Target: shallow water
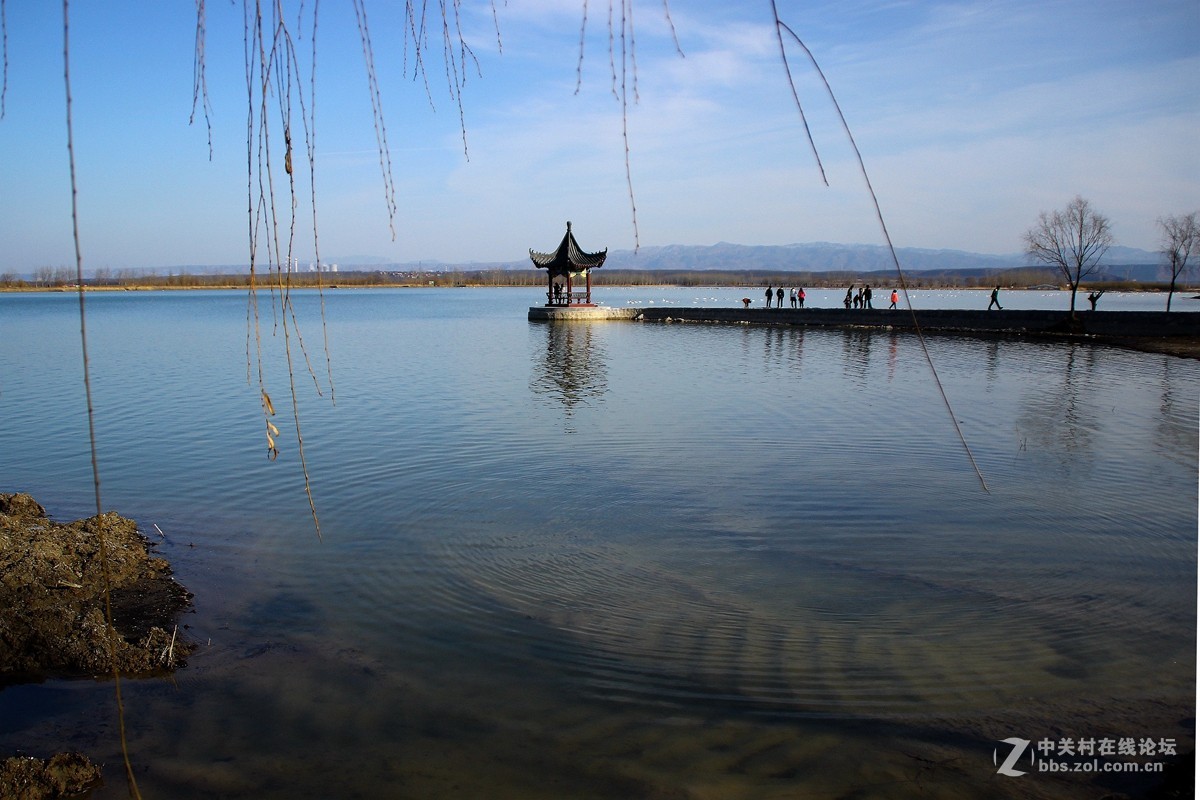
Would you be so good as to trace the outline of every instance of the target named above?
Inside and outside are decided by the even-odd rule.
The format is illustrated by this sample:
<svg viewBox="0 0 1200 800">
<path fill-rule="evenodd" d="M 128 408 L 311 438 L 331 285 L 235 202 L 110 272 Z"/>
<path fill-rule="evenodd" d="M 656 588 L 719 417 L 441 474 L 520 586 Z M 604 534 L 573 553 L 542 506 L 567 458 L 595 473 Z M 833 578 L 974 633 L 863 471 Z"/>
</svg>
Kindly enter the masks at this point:
<svg viewBox="0 0 1200 800">
<path fill-rule="evenodd" d="M 554 326 L 525 321 L 530 290 L 332 290 L 325 295 L 334 387 L 328 386 L 316 295 L 298 292 L 300 330 L 323 397 L 304 373 L 290 321 L 302 434 L 322 536 L 318 540 L 303 491 L 282 344 L 284 319 L 262 304 L 259 327 L 283 454 L 267 461 L 245 295 L 214 292 L 88 295 L 88 331 L 104 504 L 140 521 L 197 599 L 187 633 L 202 646 L 175 680 L 128 682 L 130 733 L 143 793 L 165 797 L 615 797 L 910 796 L 1089 796 L 1087 781 L 1051 776 L 998 777 L 993 759 L 998 739 L 1055 736 L 1170 737 L 1192 750 L 1195 667 L 1199 365 L 1193 361 L 1091 346 L 933 337 L 928 350 L 985 483 L 976 476 L 917 340 L 900 333 L 617 323 Z M 78 308 L 72 295 L 0 295 L 0 491 L 30 491 L 60 520 L 90 515 L 91 481 L 79 362 Z M 110 764 L 104 798 L 121 794 L 109 685 L 60 681 L 0 691 L 0 750 L 73 744 Z M 607 303 L 735 304 L 742 290 L 605 289 Z M 920 307 L 969 307 L 988 294 L 913 293 Z M 1145 298 L 1104 295 L 1109 311 Z"/>
</svg>

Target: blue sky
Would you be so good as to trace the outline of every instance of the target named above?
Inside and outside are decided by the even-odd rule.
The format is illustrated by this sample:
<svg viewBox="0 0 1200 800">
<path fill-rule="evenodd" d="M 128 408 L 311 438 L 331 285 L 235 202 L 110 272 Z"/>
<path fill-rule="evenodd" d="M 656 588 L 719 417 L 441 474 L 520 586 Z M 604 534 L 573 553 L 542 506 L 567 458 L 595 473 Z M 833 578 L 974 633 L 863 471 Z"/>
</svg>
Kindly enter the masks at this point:
<svg viewBox="0 0 1200 800">
<path fill-rule="evenodd" d="M 1014 253 L 1039 211 L 1061 207 L 1078 193 L 1111 219 L 1118 244 L 1154 250 L 1158 245 L 1157 217 L 1200 208 L 1200 5 L 1195 1 L 779 2 L 780 14 L 819 59 L 857 139 L 895 245 Z M 584 248 L 633 249 L 636 240 L 626 176 L 621 104 L 612 95 L 607 3 L 590 0 L 579 91 L 577 77 L 583 3 L 575 0 L 463 0 L 461 27 L 479 62 L 464 84 L 466 155 L 457 105 L 448 93 L 437 21 L 425 54 L 429 96 L 406 48 L 401 3 L 366 0 L 398 209 L 392 239 L 367 81 L 352 3 L 321 3 L 317 34 L 315 172 L 320 253 L 327 262 L 362 254 L 392 261 L 510 261 L 556 244 L 569 218 Z M 789 48 L 793 73 L 831 185 L 823 185 L 785 81 L 767 2 L 672 0 L 669 15 L 684 56 L 677 54 L 661 0 L 633 4 L 637 91 L 626 116 L 639 245 L 883 241 L 869 198 L 834 110 L 800 50 Z M 242 3 L 207 0 L 206 73 L 212 111 L 213 158 L 203 117 L 191 125 L 195 15 L 193 3 L 77 0 L 71 4 L 71 71 L 82 252 L 87 269 L 247 263 L 247 107 Z M 62 65 L 62 16 L 57 4 L 7 2 L 8 73 L 0 140 L 0 272 L 73 265 Z M 295 91 L 309 92 L 312 2 L 288 7 L 301 58 Z M 298 133 L 299 222 L 294 252 L 302 264 L 313 257 L 307 173 Z M 283 193 L 281 134 L 272 129 L 277 192 Z"/>
</svg>

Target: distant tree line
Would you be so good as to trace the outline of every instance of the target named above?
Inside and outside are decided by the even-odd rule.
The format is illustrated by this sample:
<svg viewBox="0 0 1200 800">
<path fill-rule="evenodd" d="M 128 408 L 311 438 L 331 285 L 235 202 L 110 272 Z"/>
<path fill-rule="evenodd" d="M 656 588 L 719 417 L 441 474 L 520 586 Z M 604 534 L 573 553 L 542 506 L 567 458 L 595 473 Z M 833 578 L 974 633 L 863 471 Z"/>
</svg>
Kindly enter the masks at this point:
<svg viewBox="0 0 1200 800">
<path fill-rule="evenodd" d="M 750 270 L 643 270 L 598 268 L 592 272 L 592 286 L 727 286 L 731 287 L 792 286 L 812 288 L 846 287 L 857 284 L 892 287 L 898 283 L 894 272 Z M 479 270 L 403 271 L 382 269 L 329 272 L 295 271 L 281 276 L 290 288 L 371 286 L 426 287 L 482 286 L 545 287 L 547 279 L 544 270 L 517 270 L 492 268 Z M 1000 285 L 1009 288 L 1051 287 L 1069 289 L 1071 284 L 1061 272 L 1047 267 L 1019 267 L 1006 269 L 920 271 L 905 274 L 905 284 L 909 289 L 982 288 Z M 101 268 L 85 280 L 85 287 L 98 289 L 173 288 L 249 288 L 249 273 L 199 274 L 180 269 L 161 274 L 155 270 Z M 72 289 L 76 284 L 74 269 L 41 267 L 26 279 L 12 272 L 0 272 L 0 289 Z M 1167 290 L 1169 284 L 1096 279 L 1089 286 L 1111 290 Z M 278 273 L 255 277 L 256 286 L 264 289 L 278 283 Z"/>
</svg>

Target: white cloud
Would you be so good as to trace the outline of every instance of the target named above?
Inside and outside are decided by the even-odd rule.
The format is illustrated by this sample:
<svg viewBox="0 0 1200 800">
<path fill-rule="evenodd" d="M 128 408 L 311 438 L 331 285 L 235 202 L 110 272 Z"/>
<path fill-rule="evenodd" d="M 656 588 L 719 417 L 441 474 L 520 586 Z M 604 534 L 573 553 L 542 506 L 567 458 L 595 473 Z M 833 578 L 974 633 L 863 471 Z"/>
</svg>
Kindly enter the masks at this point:
<svg viewBox="0 0 1200 800">
<path fill-rule="evenodd" d="M 1200 119 L 1200 16 L 1192 0 L 1169 0 L 1143 5 L 1114 0 L 1043 2 L 818 2 L 780 2 L 781 13 L 821 61 L 854 131 L 898 244 L 1007 252 L 1036 213 L 1081 192 L 1112 217 L 1123 244 L 1153 245 L 1155 216 L 1195 208 L 1199 170 L 1192 136 Z M 445 260 L 518 258 L 570 218 L 603 246 L 633 246 L 621 105 L 612 96 L 607 3 L 589 2 L 582 84 L 575 95 L 582 3 L 577 0 L 511 0 L 495 4 L 504 54 L 498 55 L 491 3 L 464 5 L 466 28 L 484 74 L 469 76 L 464 101 L 470 160 L 463 158 L 458 109 L 445 97 L 439 35 L 432 29 L 429 76 L 438 111 L 430 112 L 423 84 L 404 72 L 396 22 L 386 8 L 372 17 L 399 210 L 397 242 L 388 235 L 370 107 L 353 18 L 330 13 L 317 107 L 322 248 Z M 768 5 L 696 0 L 670 5 L 683 56 L 678 56 L 660 0 L 647 0 L 635 6 L 638 104 L 628 107 L 630 162 L 642 243 L 879 241 L 879 231 L 851 149 L 820 81 L 799 49 L 788 45 L 793 75 L 832 186 L 823 187 L 780 62 Z M 132 96 L 113 81 L 86 81 L 79 91 L 80 146 L 91 220 L 90 254 L 116 264 L 159 259 L 186 241 L 187 260 L 225 262 L 244 252 L 245 226 L 212 205 L 244 207 L 244 82 L 240 60 L 241 14 L 219 7 L 211 14 L 212 73 L 217 120 L 217 165 L 205 164 L 204 130 L 185 126 L 190 96 Z M 9 116 L 0 128 L 5 151 L 29 154 L 32 165 L 4 168 L 6 193 L 0 200 L 8 257 L 35 264 L 66 247 L 50 186 L 62 186 L 63 161 L 44 131 L 61 124 L 61 115 L 16 114 L 20 99 L 62 92 L 59 71 L 32 80 L 12 74 Z M 171 195 L 173 213 L 138 212 L 162 192 Z M 97 37 L 79 44 L 91 58 L 102 58 L 106 41 Z M 136 230 L 110 215 L 154 219 L 152 230 Z M 189 223 L 210 219 L 208 237 L 193 239 Z M 12 51 L 24 59 L 36 49 L 23 39 Z M 107 108 L 129 109 L 118 120 L 96 113 Z M 219 180 L 233 184 L 228 193 L 213 190 Z"/>
</svg>

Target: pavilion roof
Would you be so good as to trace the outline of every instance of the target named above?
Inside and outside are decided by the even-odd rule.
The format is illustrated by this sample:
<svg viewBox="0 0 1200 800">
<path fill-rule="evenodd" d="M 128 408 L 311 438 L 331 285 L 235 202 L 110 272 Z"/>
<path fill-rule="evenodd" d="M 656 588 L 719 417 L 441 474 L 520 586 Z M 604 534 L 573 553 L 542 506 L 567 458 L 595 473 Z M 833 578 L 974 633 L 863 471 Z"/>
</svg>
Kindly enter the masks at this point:
<svg viewBox="0 0 1200 800">
<path fill-rule="evenodd" d="M 607 255 L 607 247 L 602 251 L 591 253 L 583 251 L 579 246 L 573 235 L 570 222 L 568 220 L 566 232 L 557 249 L 549 254 L 530 250 L 530 257 L 535 267 L 548 269 L 552 275 L 570 272 L 576 272 L 591 268 L 597 268 L 603 265 Z"/>
</svg>

